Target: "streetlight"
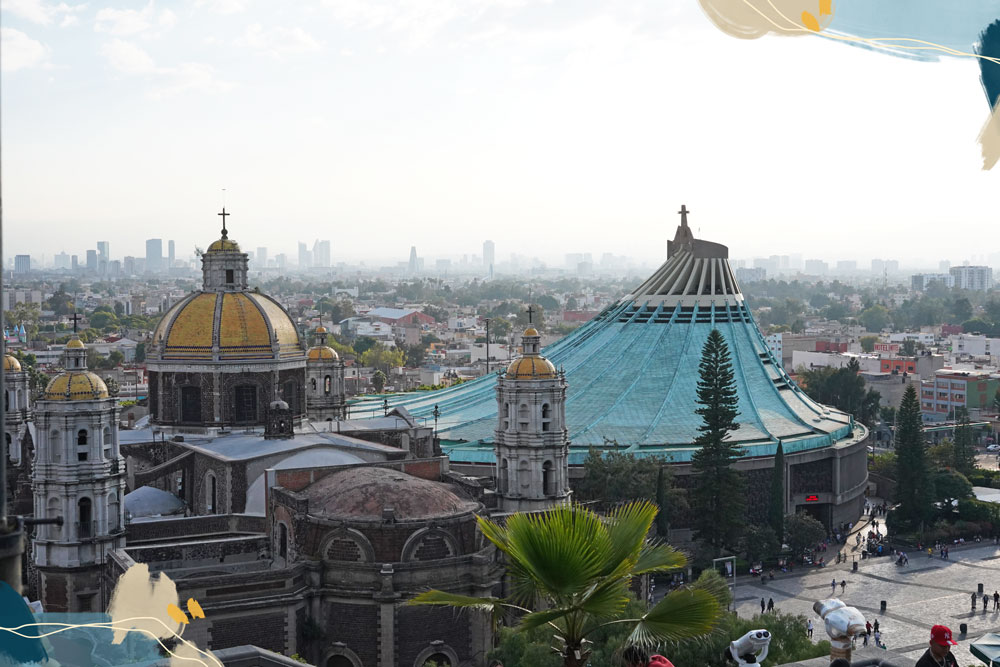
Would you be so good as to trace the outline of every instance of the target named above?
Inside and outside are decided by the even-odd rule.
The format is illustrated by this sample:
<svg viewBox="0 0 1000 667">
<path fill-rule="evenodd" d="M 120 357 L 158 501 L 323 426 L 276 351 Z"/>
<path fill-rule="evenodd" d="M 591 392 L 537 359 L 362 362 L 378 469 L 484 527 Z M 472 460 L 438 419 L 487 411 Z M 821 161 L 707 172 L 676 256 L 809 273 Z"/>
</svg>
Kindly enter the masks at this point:
<svg viewBox="0 0 1000 667">
<path fill-rule="evenodd" d="M 434 418 L 434 434 L 435 438 L 437 437 L 438 423 L 439 415 L 440 417 L 440 412 L 438 404 L 435 404 L 432 414 Z"/>
<path fill-rule="evenodd" d="M 489 325 L 492 318 L 484 318 L 486 331 L 486 374 L 488 375 L 490 372 L 490 363 L 489 330 Z"/>
</svg>

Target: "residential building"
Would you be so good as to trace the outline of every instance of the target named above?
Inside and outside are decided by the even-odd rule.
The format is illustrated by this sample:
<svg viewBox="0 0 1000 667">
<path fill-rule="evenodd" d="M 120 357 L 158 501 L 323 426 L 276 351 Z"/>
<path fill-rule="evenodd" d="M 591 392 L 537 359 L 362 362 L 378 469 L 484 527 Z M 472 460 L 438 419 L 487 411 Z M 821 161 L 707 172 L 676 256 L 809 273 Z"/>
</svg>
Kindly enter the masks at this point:
<svg viewBox="0 0 1000 667">
<path fill-rule="evenodd" d="M 911 288 L 915 291 L 924 291 L 932 284 L 936 283 L 952 289 L 955 285 L 955 279 L 953 275 L 946 273 L 939 273 L 937 274 L 918 274 L 911 276 Z"/>
<path fill-rule="evenodd" d="M 1000 385 L 1000 374 L 982 369 L 964 369 L 944 368 L 937 371 L 932 378 L 921 382 L 921 410 L 925 420 L 938 421 L 954 418 L 955 408 L 965 408 L 971 411 L 976 410 L 989 409 L 996 392 Z"/>
<path fill-rule="evenodd" d="M 766 280 L 767 274 L 766 269 L 759 267 L 753 268 L 740 268 L 734 269 L 734 275 L 737 281 L 737 282 L 747 284 Z"/>
<path fill-rule="evenodd" d="M 827 274 L 829 270 L 829 265 L 824 261 L 816 259 L 806 259 L 804 265 L 804 272 L 808 275 L 822 276 Z"/>
<path fill-rule="evenodd" d="M 150 239 L 146 241 L 146 259 L 145 268 L 147 273 L 158 273 L 162 271 L 163 256 L 162 239 Z"/>
<path fill-rule="evenodd" d="M 30 273 L 31 269 L 31 260 L 30 255 L 15 255 L 14 272 L 20 274 Z"/>
<path fill-rule="evenodd" d="M 954 284 L 957 288 L 977 291 L 987 291 L 993 286 L 992 273 L 992 268 L 985 266 L 958 266 L 960 267 L 950 267 L 949 272 L 954 278 Z"/>
</svg>

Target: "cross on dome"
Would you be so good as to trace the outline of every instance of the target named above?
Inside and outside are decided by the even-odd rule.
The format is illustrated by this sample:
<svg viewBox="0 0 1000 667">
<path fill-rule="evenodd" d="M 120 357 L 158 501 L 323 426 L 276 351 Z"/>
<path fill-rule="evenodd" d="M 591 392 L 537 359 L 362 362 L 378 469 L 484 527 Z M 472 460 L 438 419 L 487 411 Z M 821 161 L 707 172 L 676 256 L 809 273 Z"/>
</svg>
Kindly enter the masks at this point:
<svg viewBox="0 0 1000 667">
<path fill-rule="evenodd" d="M 225 207 L 223 207 L 221 212 L 216 215 L 222 216 L 223 220 L 223 226 L 221 231 L 221 235 L 223 239 L 228 239 L 228 234 L 226 226 L 226 217 L 232 215 L 226 212 Z"/>
<path fill-rule="evenodd" d="M 533 306 L 529 304 L 529 306 L 526 311 L 528 315 L 529 321 L 529 325 L 533 323 L 533 315 L 535 311 L 534 312 Z"/>
<path fill-rule="evenodd" d="M 73 322 L 73 329 L 75 335 L 78 331 L 78 321 L 83 318 L 75 311 L 72 316 L 68 318 Z"/>
<path fill-rule="evenodd" d="M 687 219 L 687 215 L 690 211 L 687 210 L 685 205 L 682 204 L 681 210 L 677 212 L 681 215 L 681 227 L 688 227 Z"/>
</svg>

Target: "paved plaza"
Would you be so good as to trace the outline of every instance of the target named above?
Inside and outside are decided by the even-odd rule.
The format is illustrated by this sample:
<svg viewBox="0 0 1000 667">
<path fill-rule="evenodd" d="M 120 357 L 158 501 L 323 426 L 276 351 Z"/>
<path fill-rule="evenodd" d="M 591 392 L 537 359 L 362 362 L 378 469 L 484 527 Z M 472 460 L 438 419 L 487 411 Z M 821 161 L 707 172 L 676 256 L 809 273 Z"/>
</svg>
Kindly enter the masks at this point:
<svg viewBox="0 0 1000 667">
<path fill-rule="evenodd" d="M 863 612 L 869 621 L 879 620 L 883 641 L 892 651 L 917 659 L 928 645 L 930 626 L 940 623 L 952 628 L 959 645 L 953 649 L 960 665 L 981 664 L 968 650 L 968 644 L 987 632 L 1000 632 L 1000 610 L 993 611 L 992 594 L 1000 588 L 1000 547 L 985 542 L 978 544 L 952 547 L 949 560 L 909 552 L 909 566 L 897 566 L 891 557 L 860 561 L 858 572 L 852 572 L 850 564 L 809 569 L 791 574 L 776 574 L 774 581 L 763 582 L 745 576 L 737 581 L 736 597 L 738 612 L 743 618 L 760 614 L 760 598 L 773 598 L 778 611 L 803 615 L 814 620 L 814 640 L 827 638 L 822 623 L 811 607 L 816 600 L 831 597 L 831 581 L 835 578 L 838 583 L 835 596 Z M 977 591 L 980 582 L 991 599 L 988 612 L 984 613 L 980 596 L 975 613 L 971 613 L 971 593 Z M 862 649 L 860 640 L 858 656 L 872 654 L 882 649 Z M 968 624 L 968 635 L 959 636 L 960 623 Z M 845 592 L 841 594 L 839 583 L 843 578 L 847 583 Z M 879 612 L 881 600 L 887 601 L 886 613 Z"/>
</svg>

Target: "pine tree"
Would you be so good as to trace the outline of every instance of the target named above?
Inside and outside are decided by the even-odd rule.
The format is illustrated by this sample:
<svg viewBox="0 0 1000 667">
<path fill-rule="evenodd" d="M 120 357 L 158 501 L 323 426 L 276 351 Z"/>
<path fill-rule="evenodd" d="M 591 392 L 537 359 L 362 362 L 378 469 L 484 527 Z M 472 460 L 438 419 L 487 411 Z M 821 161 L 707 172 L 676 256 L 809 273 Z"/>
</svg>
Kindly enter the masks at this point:
<svg viewBox="0 0 1000 667">
<path fill-rule="evenodd" d="M 666 538 L 668 534 L 670 525 L 669 518 L 669 513 L 667 508 L 668 498 L 667 480 L 666 478 L 667 472 L 665 467 L 660 465 L 657 472 L 656 489 L 656 502 L 659 508 L 659 511 L 656 517 L 656 524 L 657 532 L 660 537 Z"/>
<path fill-rule="evenodd" d="M 897 428 L 895 438 L 895 447 L 897 458 L 898 485 L 896 493 L 899 506 L 895 511 L 902 523 L 914 528 L 920 527 L 924 521 L 932 516 L 934 492 L 930 477 L 919 403 L 914 385 L 910 384 L 905 390 L 897 416 Z"/>
<path fill-rule="evenodd" d="M 993 401 L 993 408 L 995 412 L 1000 413 L 1000 388 L 998 388 L 994 396 Z"/>
<path fill-rule="evenodd" d="M 732 465 L 741 454 L 740 448 L 726 437 L 740 426 L 736 423 L 738 399 L 729 349 L 724 337 L 717 329 L 712 329 L 704 345 L 699 369 L 700 377 L 697 387 L 697 403 L 701 406 L 696 411 L 702 418 L 703 424 L 697 428 L 700 432 L 694 443 L 698 448 L 691 460 L 696 474 L 692 496 L 695 537 L 706 542 L 717 553 L 735 544 L 744 522 L 742 479 Z"/>
<path fill-rule="evenodd" d="M 779 442 L 774 459 L 770 490 L 768 522 L 779 541 L 783 541 L 784 533 L 785 499 L 784 470 L 784 457 L 782 444 Z"/>
<path fill-rule="evenodd" d="M 970 474 L 975 468 L 976 463 L 972 430 L 967 409 L 963 407 L 956 410 L 956 424 L 953 448 L 953 465 L 954 469 L 966 475 Z"/>
</svg>

